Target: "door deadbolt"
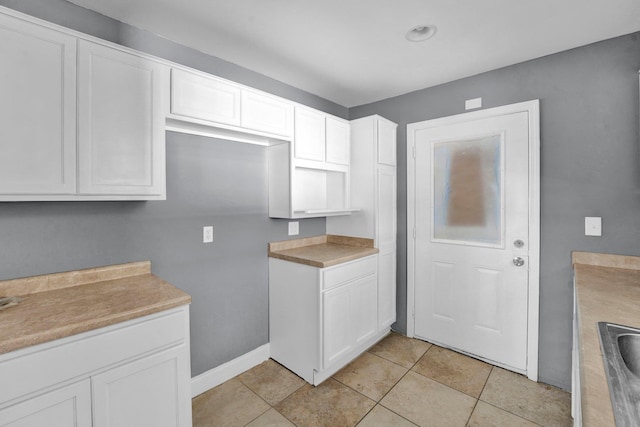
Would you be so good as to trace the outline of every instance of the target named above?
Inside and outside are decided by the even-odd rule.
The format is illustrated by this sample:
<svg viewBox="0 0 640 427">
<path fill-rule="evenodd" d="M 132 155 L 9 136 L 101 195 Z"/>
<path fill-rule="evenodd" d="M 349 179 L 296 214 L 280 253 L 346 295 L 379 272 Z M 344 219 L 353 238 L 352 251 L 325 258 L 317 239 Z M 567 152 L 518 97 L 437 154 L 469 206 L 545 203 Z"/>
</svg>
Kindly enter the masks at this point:
<svg viewBox="0 0 640 427">
<path fill-rule="evenodd" d="M 520 248 L 524 247 L 524 241 L 519 239 L 513 242 L 513 244 L 516 248 Z"/>
</svg>

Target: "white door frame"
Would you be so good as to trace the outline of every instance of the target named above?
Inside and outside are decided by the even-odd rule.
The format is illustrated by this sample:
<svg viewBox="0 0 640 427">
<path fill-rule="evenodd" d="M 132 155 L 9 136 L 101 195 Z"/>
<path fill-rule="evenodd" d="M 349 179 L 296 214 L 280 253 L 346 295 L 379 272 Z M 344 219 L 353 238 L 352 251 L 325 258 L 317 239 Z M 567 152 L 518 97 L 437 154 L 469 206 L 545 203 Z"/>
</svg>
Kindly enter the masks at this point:
<svg viewBox="0 0 640 427">
<path fill-rule="evenodd" d="M 457 123 L 522 112 L 528 112 L 529 138 L 529 263 L 527 353 L 526 373 L 529 379 L 537 381 L 538 375 L 539 312 L 540 213 L 540 137 L 539 114 L 539 100 L 533 100 L 524 102 L 414 123 L 407 124 L 407 337 L 414 337 L 415 329 L 415 186 L 415 132 L 419 129 L 449 125 Z"/>
</svg>

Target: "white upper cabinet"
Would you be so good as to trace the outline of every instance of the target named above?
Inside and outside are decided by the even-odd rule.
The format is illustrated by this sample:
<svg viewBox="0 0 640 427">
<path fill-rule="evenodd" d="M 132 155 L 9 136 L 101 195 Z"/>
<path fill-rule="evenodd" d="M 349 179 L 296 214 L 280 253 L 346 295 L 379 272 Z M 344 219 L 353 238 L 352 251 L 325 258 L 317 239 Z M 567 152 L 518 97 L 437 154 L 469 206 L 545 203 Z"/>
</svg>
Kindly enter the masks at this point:
<svg viewBox="0 0 640 427">
<path fill-rule="evenodd" d="M 378 163 L 392 166 L 396 166 L 396 132 L 397 124 L 385 120 L 378 120 L 378 142 L 377 149 Z"/>
<path fill-rule="evenodd" d="M 326 162 L 347 165 L 350 163 L 350 126 L 348 122 L 331 117 L 326 117 Z"/>
<path fill-rule="evenodd" d="M 241 126 L 249 129 L 282 136 L 291 136 L 293 128 L 293 104 L 280 98 L 249 90 L 243 89 L 241 97 Z"/>
<path fill-rule="evenodd" d="M 301 107 L 295 107 L 294 155 L 296 159 L 301 159 L 345 165 L 349 165 L 349 144 L 350 128 L 348 122 L 326 114 L 317 110 Z"/>
<path fill-rule="evenodd" d="M 301 107 L 295 107 L 294 156 L 299 159 L 304 159 L 318 161 L 325 161 L 325 140 L 326 136 L 325 115 L 319 111 Z"/>
<path fill-rule="evenodd" d="M 193 73 L 179 69 L 173 68 L 171 72 L 171 114 L 183 116 L 206 121 L 236 126 L 240 126 L 240 111 L 241 89 L 237 86 L 214 78 Z"/>
<path fill-rule="evenodd" d="M 83 40 L 78 41 L 78 95 L 79 141 L 78 145 L 79 165 L 79 193 L 89 195 L 123 195 L 164 196 L 165 166 L 164 94 L 168 80 L 168 67 L 140 56 Z"/>
<path fill-rule="evenodd" d="M 0 200 L 7 200 L 2 195 L 76 194 L 76 70 L 75 66 L 76 52 L 76 39 L 68 35 L 5 15 L 0 15 L 0 93 L 3 100 L 0 104 L 0 143 L 3 151 L 0 157 Z"/>
</svg>

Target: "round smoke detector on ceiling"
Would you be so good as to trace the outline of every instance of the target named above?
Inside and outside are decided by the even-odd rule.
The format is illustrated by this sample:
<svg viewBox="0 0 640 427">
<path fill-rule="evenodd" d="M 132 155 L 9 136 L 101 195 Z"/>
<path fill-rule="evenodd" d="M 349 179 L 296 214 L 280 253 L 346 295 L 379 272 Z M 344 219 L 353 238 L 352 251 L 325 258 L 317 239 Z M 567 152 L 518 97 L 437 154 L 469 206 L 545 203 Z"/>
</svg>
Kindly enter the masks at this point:
<svg viewBox="0 0 640 427">
<path fill-rule="evenodd" d="M 424 41 L 429 39 L 435 35 L 437 31 L 437 27 L 433 25 L 417 25 L 409 30 L 404 37 L 408 40 L 414 42 Z"/>
</svg>

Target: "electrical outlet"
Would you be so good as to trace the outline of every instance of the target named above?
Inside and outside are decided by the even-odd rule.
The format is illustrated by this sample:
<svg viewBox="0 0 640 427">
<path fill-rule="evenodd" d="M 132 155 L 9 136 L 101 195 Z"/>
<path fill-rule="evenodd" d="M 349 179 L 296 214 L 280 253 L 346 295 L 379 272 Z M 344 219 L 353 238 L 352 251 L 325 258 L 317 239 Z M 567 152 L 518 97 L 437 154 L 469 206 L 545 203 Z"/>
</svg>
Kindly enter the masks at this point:
<svg viewBox="0 0 640 427">
<path fill-rule="evenodd" d="M 293 222 L 289 222 L 288 225 L 288 234 L 289 236 L 298 235 L 299 233 L 299 222 L 297 221 Z"/>
<path fill-rule="evenodd" d="M 209 243 L 213 242 L 213 226 L 204 226 L 203 229 L 203 243 Z"/>
<path fill-rule="evenodd" d="M 602 217 L 585 217 L 585 236 L 602 236 Z"/>
</svg>

